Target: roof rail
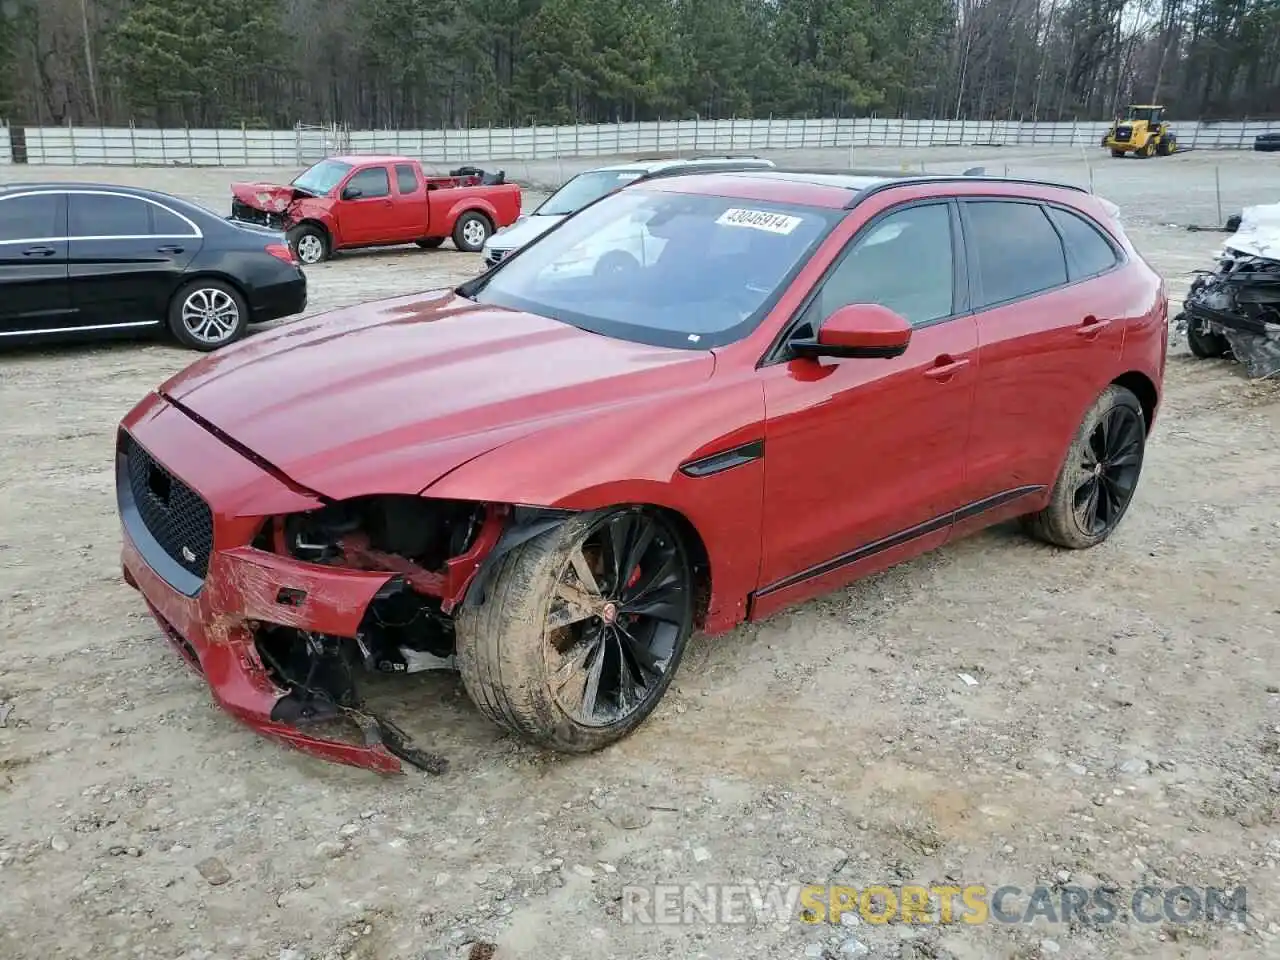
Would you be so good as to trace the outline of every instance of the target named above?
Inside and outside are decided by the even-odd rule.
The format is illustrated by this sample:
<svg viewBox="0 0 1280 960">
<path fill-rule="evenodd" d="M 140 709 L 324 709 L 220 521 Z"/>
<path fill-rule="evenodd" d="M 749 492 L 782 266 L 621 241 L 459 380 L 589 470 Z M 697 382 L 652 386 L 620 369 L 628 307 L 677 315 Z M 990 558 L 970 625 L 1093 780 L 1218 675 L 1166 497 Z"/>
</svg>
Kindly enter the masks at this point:
<svg viewBox="0 0 1280 960">
<path fill-rule="evenodd" d="M 722 173 L 753 172 L 775 172 L 773 167 L 761 167 L 753 163 L 737 162 L 760 158 L 706 158 L 720 160 L 720 164 L 711 170 L 703 167 L 677 165 L 646 174 L 640 179 L 647 180 L 680 176 L 717 174 Z"/>
</svg>

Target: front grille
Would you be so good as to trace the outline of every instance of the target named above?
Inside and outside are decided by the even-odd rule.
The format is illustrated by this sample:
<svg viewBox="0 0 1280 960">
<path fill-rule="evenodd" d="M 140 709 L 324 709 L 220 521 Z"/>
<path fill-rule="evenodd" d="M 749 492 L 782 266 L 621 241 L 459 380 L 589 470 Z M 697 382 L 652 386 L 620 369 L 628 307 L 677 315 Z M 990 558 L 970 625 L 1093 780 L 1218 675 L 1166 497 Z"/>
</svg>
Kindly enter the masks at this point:
<svg viewBox="0 0 1280 960">
<path fill-rule="evenodd" d="M 207 573 L 212 548 L 213 532 L 212 513 L 203 498 L 171 473 L 126 433 L 122 442 L 122 453 L 126 460 L 128 485 L 139 518 L 158 546 L 175 562 L 189 573 L 203 580 Z"/>
<path fill-rule="evenodd" d="M 499 264 L 510 251 L 503 249 L 490 248 L 486 251 L 484 260 L 486 267 L 491 267 Z"/>
<path fill-rule="evenodd" d="M 233 199 L 232 206 L 232 218 L 243 222 L 275 228 L 282 227 L 282 217 L 278 214 L 271 214 L 251 206 L 237 199 Z"/>
<path fill-rule="evenodd" d="M 1116 140 L 1121 142 L 1129 140 L 1132 132 L 1132 128 L 1128 126 L 1121 126 L 1116 129 Z"/>
</svg>

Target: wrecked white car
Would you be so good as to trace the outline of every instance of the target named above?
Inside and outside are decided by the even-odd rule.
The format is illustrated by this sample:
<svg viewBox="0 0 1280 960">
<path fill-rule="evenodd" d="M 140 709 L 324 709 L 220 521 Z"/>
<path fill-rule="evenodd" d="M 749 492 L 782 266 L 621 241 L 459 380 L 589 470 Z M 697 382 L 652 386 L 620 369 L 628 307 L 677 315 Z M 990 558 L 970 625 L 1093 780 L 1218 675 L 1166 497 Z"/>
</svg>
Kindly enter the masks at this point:
<svg viewBox="0 0 1280 960">
<path fill-rule="evenodd" d="M 1183 311 L 1175 321 L 1185 328 L 1190 351 L 1199 358 L 1231 356 L 1242 363 L 1251 377 L 1280 376 L 1280 203 L 1245 208 L 1239 227 L 1216 257 L 1217 270 L 1200 272 L 1192 282 Z"/>
</svg>

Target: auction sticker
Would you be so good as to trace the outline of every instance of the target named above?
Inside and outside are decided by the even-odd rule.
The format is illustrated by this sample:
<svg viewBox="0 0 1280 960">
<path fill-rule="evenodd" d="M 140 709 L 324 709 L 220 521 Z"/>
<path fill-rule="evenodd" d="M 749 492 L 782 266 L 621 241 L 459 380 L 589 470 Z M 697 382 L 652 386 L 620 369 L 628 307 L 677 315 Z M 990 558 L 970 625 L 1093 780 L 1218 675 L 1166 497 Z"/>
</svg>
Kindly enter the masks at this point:
<svg viewBox="0 0 1280 960">
<path fill-rule="evenodd" d="M 737 208 L 729 208 L 717 219 L 716 224 L 757 229 L 777 234 L 787 235 L 793 232 L 802 222 L 802 218 L 766 211 Z"/>
</svg>

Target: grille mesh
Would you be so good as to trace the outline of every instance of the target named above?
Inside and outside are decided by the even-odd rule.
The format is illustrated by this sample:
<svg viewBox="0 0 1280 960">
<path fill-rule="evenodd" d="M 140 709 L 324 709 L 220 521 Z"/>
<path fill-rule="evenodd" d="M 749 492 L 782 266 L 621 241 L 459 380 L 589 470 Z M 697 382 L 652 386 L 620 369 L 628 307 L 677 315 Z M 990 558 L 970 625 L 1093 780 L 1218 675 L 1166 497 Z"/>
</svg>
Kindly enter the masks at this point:
<svg viewBox="0 0 1280 960">
<path fill-rule="evenodd" d="M 193 575 L 203 579 L 207 574 L 212 547 L 213 524 L 210 508 L 200 496 L 160 464 L 127 433 L 124 442 L 130 488 L 141 520 L 157 542 L 173 560 Z"/>
</svg>

